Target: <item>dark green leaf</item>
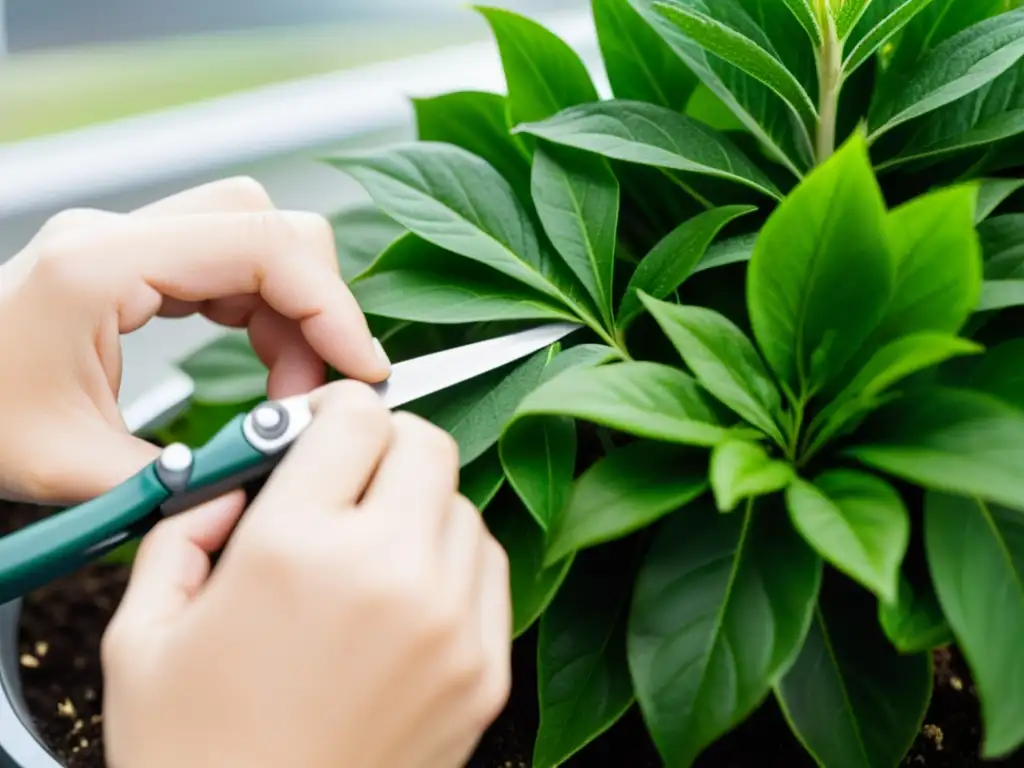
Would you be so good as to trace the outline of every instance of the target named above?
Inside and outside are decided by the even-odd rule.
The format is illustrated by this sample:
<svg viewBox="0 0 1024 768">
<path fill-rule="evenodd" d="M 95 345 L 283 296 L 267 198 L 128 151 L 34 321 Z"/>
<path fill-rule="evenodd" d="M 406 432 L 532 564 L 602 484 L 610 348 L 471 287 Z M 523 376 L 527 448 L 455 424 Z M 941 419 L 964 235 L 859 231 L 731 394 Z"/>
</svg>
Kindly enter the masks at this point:
<svg viewBox="0 0 1024 768">
<path fill-rule="evenodd" d="M 545 563 L 556 563 L 572 553 L 619 539 L 649 526 L 662 517 L 686 505 L 705 492 L 707 485 L 706 459 L 698 458 L 692 450 L 656 442 L 638 441 L 615 451 L 591 466 L 578 481 L 565 512 L 557 518 L 549 533 Z"/>
<path fill-rule="evenodd" d="M 532 175 L 532 195 L 539 217 L 552 244 L 592 297 L 606 326 L 612 326 L 612 296 L 619 209 L 619 184 L 604 159 L 568 148 L 538 146 L 535 152 Z"/>
<path fill-rule="evenodd" d="M 633 578 L 619 558 L 622 553 L 601 551 L 578 558 L 557 596 L 540 620 L 538 644 L 538 683 L 540 722 L 533 753 L 533 768 L 553 768 L 559 766 L 618 721 L 633 703 L 633 694 L 626 653 L 626 622 Z"/>
<path fill-rule="evenodd" d="M 486 509 L 501 489 L 504 483 L 505 478 L 497 450 L 491 449 L 470 464 L 462 469 L 460 475 L 460 493 L 482 511 Z"/>
<path fill-rule="evenodd" d="M 405 229 L 375 206 L 367 205 L 347 209 L 331 216 L 331 221 L 334 232 L 340 272 L 346 281 L 353 280 L 366 271 L 383 251 L 393 242 L 404 233 Z"/>
<path fill-rule="evenodd" d="M 629 4 L 618 0 L 592 0 L 591 4 L 600 47 L 611 88 L 616 98 L 656 104 L 678 112 L 682 111 L 697 84 L 697 79 L 675 53 Z"/>
<path fill-rule="evenodd" d="M 1020 652 L 1020 639 L 1024 633 L 1024 517 L 1018 512 L 975 500 L 931 493 L 926 502 L 925 534 L 930 569 L 939 600 L 957 641 L 969 664 L 980 697 L 984 727 L 983 754 L 988 760 L 1006 757 L 1024 742 L 1024 720 L 1020 715 L 1024 700 L 1024 656 Z"/>
<path fill-rule="evenodd" d="M 470 91 L 443 94 L 435 97 L 413 99 L 418 129 L 418 136 L 421 141 L 444 142 L 456 145 L 484 159 L 507 180 L 525 206 L 530 206 L 530 163 L 529 154 L 519 141 L 510 134 L 507 98 L 499 94 Z"/>
<path fill-rule="evenodd" d="M 749 509 L 742 514 L 719 515 L 710 501 L 676 512 L 658 531 L 639 574 L 630 614 L 627 647 L 634 688 L 648 728 L 666 764 L 679 768 L 688 768 L 709 745 L 736 726 L 759 705 L 801 646 L 817 596 L 821 577 L 821 562 L 794 532 L 778 509 Z"/>
<path fill-rule="evenodd" d="M 902 88 L 893 91 L 873 104 L 869 117 L 872 141 L 898 125 L 933 111 L 967 95 L 995 79 L 1017 63 L 1024 54 L 1024 7 L 983 21 L 953 36 L 930 51 L 907 75 Z"/>
<path fill-rule="evenodd" d="M 672 2 L 654 2 L 654 9 L 677 26 L 688 37 L 708 52 L 722 59 L 765 85 L 787 102 L 802 119 L 810 123 L 817 119 L 817 108 L 800 82 L 786 67 L 775 53 L 763 31 L 738 7 L 728 9 L 731 25 L 716 17 L 703 0 L 676 0 Z M 730 4 L 733 0 L 718 0 L 715 6 Z"/>
<path fill-rule="evenodd" d="M 883 17 L 873 17 L 874 24 L 855 40 L 855 44 L 849 48 L 843 63 L 843 71 L 847 77 L 855 71 L 872 56 L 918 14 L 934 0 L 877 0 L 873 3 L 869 0 L 863 2 L 848 2 L 845 7 L 852 8 L 869 5 L 884 6 L 888 13 Z"/>
<path fill-rule="evenodd" d="M 650 362 L 629 362 L 590 368 L 577 368 L 560 375 L 535 390 L 520 404 L 516 418 L 533 415 L 555 415 L 568 416 L 650 439 L 696 446 L 714 446 L 728 435 L 714 403 L 696 381 L 678 369 Z"/>
<path fill-rule="evenodd" d="M 790 464 L 772 458 L 760 443 L 742 440 L 732 440 L 721 444 L 714 449 L 711 456 L 709 477 L 719 511 L 726 513 L 733 512 L 741 502 L 785 490 L 796 477 Z"/>
<path fill-rule="evenodd" d="M 886 84 L 891 80 L 894 86 L 933 49 L 961 31 L 1006 9 L 1005 0 L 934 0 L 906 26 L 888 66 Z"/>
<path fill-rule="evenodd" d="M 1002 178 L 980 179 L 976 211 L 975 223 L 980 224 L 991 216 L 1007 199 L 1024 186 L 1024 179 Z"/>
<path fill-rule="evenodd" d="M 783 0 L 793 15 L 799 22 L 801 26 L 805 29 L 814 45 L 819 46 L 822 41 L 822 31 L 819 25 L 816 13 L 812 5 L 813 0 Z"/>
<path fill-rule="evenodd" d="M 780 445 L 786 444 L 779 425 L 783 422 L 781 397 L 777 387 L 756 349 L 739 327 L 718 312 L 698 306 L 683 306 L 654 300 L 641 294 L 643 304 L 678 351 L 688 367 L 707 391 L 749 423 L 768 435 Z"/>
<path fill-rule="evenodd" d="M 739 217 L 756 210 L 753 206 L 728 206 L 708 211 L 683 223 L 663 238 L 640 263 L 631 279 L 619 308 L 617 321 L 620 328 L 625 328 L 644 310 L 637 293 L 641 291 L 657 299 L 664 299 L 675 290 L 693 273 L 696 266 L 706 254 L 713 240 L 727 224 Z"/>
<path fill-rule="evenodd" d="M 230 404 L 244 402 L 265 397 L 267 390 L 268 370 L 255 353 L 246 335 L 237 333 L 227 333 L 192 354 L 179 364 L 180 369 L 194 381 L 192 398 L 195 402 L 207 404 Z"/>
<path fill-rule="evenodd" d="M 554 415 L 516 420 L 502 436 L 500 445 L 501 461 L 510 483 L 538 524 L 544 529 L 562 512 L 569 499 L 575 474 L 576 454 L 576 424 L 569 418 Z"/>
<path fill-rule="evenodd" d="M 1007 341 L 992 348 L 980 359 L 971 376 L 970 383 L 971 388 L 988 393 L 1024 410 L 1024 339 L 1017 338 Z"/>
<path fill-rule="evenodd" d="M 926 587 L 913 588 L 905 577 L 901 577 L 897 602 L 891 604 L 879 603 L 878 614 L 880 624 L 889 640 L 900 653 L 906 655 L 923 653 L 951 644 L 953 640 L 952 633 L 930 584 Z"/>
<path fill-rule="evenodd" d="M 513 12 L 499 8 L 477 7 L 489 24 L 497 42 L 507 82 L 509 105 L 513 123 L 542 120 L 567 107 L 598 100 L 598 95 L 585 66 L 578 55 L 562 40 L 539 23 Z"/>
<path fill-rule="evenodd" d="M 748 261 L 752 258 L 758 237 L 758 233 L 734 237 L 711 245 L 693 270 L 694 274 L 710 269 Z"/>
<path fill-rule="evenodd" d="M 865 473 L 851 470 L 830 470 L 818 477 L 814 484 L 798 479 L 787 490 L 787 504 L 792 522 L 803 537 L 824 559 L 873 592 L 885 603 L 893 603 L 897 600 L 899 572 L 909 544 L 910 522 L 908 513 L 898 492 L 883 480 Z"/>
<path fill-rule="evenodd" d="M 985 261 L 984 267 L 985 279 L 993 281 L 1024 279 L 1024 214 L 1007 214 L 987 219 L 977 227 L 982 244 Z"/>
<path fill-rule="evenodd" d="M 1020 279 L 1015 280 L 985 281 L 982 286 L 981 297 L 976 307 L 977 312 L 990 311 L 1020 306 L 1024 306 L 1024 280 Z"/>
<path fill-rule="evenodd" d="M 974 496 L 1024 511 L 1024 412 L 988 395 L 967 390 L 935 389 L 902 399 L 874 413 L 859 436 L 863 444 L 847 449 L 847 454 L 871 467 L 934 490 Z"/>
<path fill-rule="evenodd" d="M 742 184 L 779 200 L 781 195 L 770 179 L 747 158 L 726 136 L 691 118 L 656 105 L 625 101 L 605 101 L 568 109 L 542 122 L 516 126 L 515 131 L 532 135 L 562 145 L 591 152 L 614 160 L 711 176 Z"/>
<path fill-rule="evenodd" d="M 858 353 L 888 307 L 896 272 L 885 231 L 885 206 L 872 170 L 863 136 L 858 133 L 828 160 L 816 168 L 774 212 L 760 233 L 748 270 L 747 291 L 751 323 L 760 348 L 781 381 L 795 397 L 806 398 L 828 383 L 854 355 Z"/>
<path fill-rule="evenodd" d="M 869 595 L 861 591 L 840 597 L 824 592 L 805 642 L 795 662 L 776 688 L 777 696 L 791 726 L 818 763 L 833 768 L 889 768 L 900 765 L 920 729 L 931 696 L 932 671 L 930 654 L 904 656 L 895 651 L 879 629 Z"/>
<path fill-rule="evenodd" d="M 525 509 L 519 505 L 502 497 L 486 512 L 486 521 L 493 536 L 505 549 L 509 562 L 509 575 L 513 612 L 513 635 L 518 638 L 533 625 L 555 597 L 573 564 L 573 555 L 548 568 L 543 568 L 544 550 L 544 533 Z"/>
</svg>

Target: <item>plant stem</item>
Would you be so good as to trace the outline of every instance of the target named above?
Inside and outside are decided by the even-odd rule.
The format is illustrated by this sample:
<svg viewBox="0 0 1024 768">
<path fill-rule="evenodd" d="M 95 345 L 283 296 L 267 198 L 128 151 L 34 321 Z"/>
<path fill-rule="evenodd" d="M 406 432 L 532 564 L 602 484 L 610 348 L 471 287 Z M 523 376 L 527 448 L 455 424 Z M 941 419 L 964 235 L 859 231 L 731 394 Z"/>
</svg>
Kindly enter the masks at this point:
<svg viewBox="0 0 1024 768">
<path fill-rule="evenodd" d="M 818 57 L 819 103 L 818 108 L 819 115 L 816 140 L 816 159 L 819 165 L 826 161 L 835 151 L 839 101 L 842 85 L 842 44 L 838 38 L 835 22 L 827 8 L 822 14 L 823 42 Z"/>
<path fill-rule="evenodd" d="M 806 407 L 806 401 L 801 397 L 794 405 L 794 416 L 791 433 L 789 436 L 789 444 L 785 450 L 786 458 L 793 464 L 797 463 L 800 446 L 800 441 Z"/>
</svg>

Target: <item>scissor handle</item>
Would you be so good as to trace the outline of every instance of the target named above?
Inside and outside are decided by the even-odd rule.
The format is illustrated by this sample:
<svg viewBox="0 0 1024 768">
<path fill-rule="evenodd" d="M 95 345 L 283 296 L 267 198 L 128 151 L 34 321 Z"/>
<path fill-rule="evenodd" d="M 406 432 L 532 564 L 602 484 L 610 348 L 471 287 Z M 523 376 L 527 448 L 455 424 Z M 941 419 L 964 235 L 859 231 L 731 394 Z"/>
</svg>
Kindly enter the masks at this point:
<svg viewBox="0 0 1024 768">
<path fill-rule="evenodd" d="M 145 534 L 162 518 L 191 508 L 269 473 L 312 420 L 305 398 L 263 403 L 247 414 L 236 416 L 206 444 L 194 452 L 182 443 L 166 447 L 159 458 L 127 481 L 98 498 L 58 513 L 0 539 L 0 604 L 6 603 L 78 569 L 124 544 Z"/>
</svg>

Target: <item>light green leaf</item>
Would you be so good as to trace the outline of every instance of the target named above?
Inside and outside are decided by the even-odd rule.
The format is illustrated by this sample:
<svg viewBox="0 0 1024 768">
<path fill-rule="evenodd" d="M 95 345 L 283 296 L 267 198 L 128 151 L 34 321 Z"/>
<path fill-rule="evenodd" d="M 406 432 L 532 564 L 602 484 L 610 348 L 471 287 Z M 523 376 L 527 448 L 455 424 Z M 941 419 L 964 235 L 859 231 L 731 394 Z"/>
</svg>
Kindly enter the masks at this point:
<svg viewBox="0 0 1024 768">
<path fill-rule="evenodd" d="M 749 423 L 768 435 L 781 446 L 786 442 L 779 426 L 783 421 L 781 397 L 778 389 L 756 349 L 740 328 L 727 318 L 713 310 L 695 306 L 683 306 L 654 300 L 641 293 L 641 299 L 648 311 L 678 351 L 688 367 L 707 391 Z"/>
<path fill-rule="evenodd" d="M 787 505 L 792 522 L 803 537 L 825 560 L 873 592 L 885 603 L 895 603 L 898 593 L 898 580 L 901 566 L 909 545 L 910 519 L 899 493 L 883 480 L 863 472 L 839 469 L 825 472 L 812 484 L 799 478 L 788 487 Z"/>
<path fill-rule="evenodd" d="M 614 160 L 711 176 L 745 185 L 775 199 L 781 199 L 781 194 L 769 178 L 746 157 L 725 135 L 685 115 L 651 104 L 617 100 L 585 105 L 565 110 L 545 121 L 516 126 L 515 132 L 529 134 L 557 144 L 587 151 Z"/>
<path fill-rule="evenodd" d="M 510 133 L 507 98 L 499 94 L 471 91 L 444 94 L 429 98 L 416 98 L 412 100 L 416 115 L 419 140 L 454 144 L 484 159 L 507 180 L 515 191 L 521 203 L 528 207 L 531 203 L 530 188 L 530 166 L 529 153 Z"/>
<path fill-rule="evenodd" d="M 933 389 L 898 401 L 877 411 L 866 423 L 859 437 L 861 443 L 844 452 L 866 465 L 927 488 L 948 493 L 969 495 L 1024 511 L 1024 412 L 986 394 L 959 389 Z"/>
<path fill-rule="evenodd" d="M 532 175 L 532 193 L 537 212 L 550 241 L 593 299 L 607 327 L 612 325 L 612 296 L 619 209 L 619 183 L 604 159 L 568 148 L 538 146 L 535 151 Z"/>
<path fill-rule="evenodd" d="M 975 224 L 980 224 L 991 216 L 1002 203 L 1024 186 L 1024 179 L 1002 178 L 980 179 L 976 209 Z"/>
<path fill-rule="evenodd" d="M 773 213 L 759 235 L 747 274 L 747 295 L 751 322 L 758 345 L 784 386 L 796 397 L 808 397 L 834 378 L 851 358 L 859 352 L 885 312 L 894 286 L 895 266 L 885 233 L 885 207 L 880 189 L 874 177 L 863 136 L 859 132 L 824 163 L 814 170 Z"/>
<path fill-rule="evenodd" d="M 759 232 L 735 237 L 711 245 L 693 270 L 693 275 L 706 270 L 738 263 L 747 262 L 752 258 L 755 248 Z"/>
<path fill-rule="evenodd" d="M 768 40 L 754 40 L 742 32 L 757 28 L 751 21 L 747 30 L 741 31 L 704 12 L 704 0 L 677 0 L 673 2 L 654 2 L 654 9 L 681 29 L 684 34 L 711 54 L 719 57 L 762 83 L 787 102 L 804 121 L 811 122 L 817 119 L 817 108 L 800 82 L 785 66 L 779 58 L 760 44 Z"/>
<path fill-rule="evenodd" d="M 936 47 L 967 28 L 1006 9 L 1006 0 L 935 0 L 906 26 L 887 68 L 886 85 L 894 84 Z M 876 4 L 882 0 L 873 0 Z"/>
<path fill-rule="evenodd" d="M 1009 340 L 989 349 L 985 355 L 981 357 L 971 375 L 970 384 L 972 389 L 988 393 L 1024 410 L 1024 339 L 1017 338 Z"/>
<path fill-rule="evenodd" d="M 195 402 L 205 404 L 230 404 L 265 398 L 267 391 L 268 369 L 254 352 L 246 335 L 239 333 L 227 333 L 194 353 L 178 364 L 179 368 L 194 381 L 192 398 Z"/>
<path fill-rule="evenodd" d="M 1024 305 L 1024 280 L 1016 279 L 1012 280 L 985 281 L 982 286 L 981 297 L 976 307 L 977 312 L 991 311 Z"/>
<path fill-rule="evenodd" d="M 350 282 L 366 271 L 388 246 L 405 233 L 406 229 L 386 215 L 374 205 L 364 205 L 349 208 L 334 214 L 330 220 L 334 231 L 339 267 L 343 278 Z"/>
<path fill-rule="evenodd" d="M 719 512 L 728 513 L 734 511 L 741 502 L 785 490 L 795 478 L 793 468 L 784 461 L 773 459 L 762 445 L 753 441 L 731 440 L 714 448 L 711 456 L 709 477 Z"/>
<path fill-rule="evenodd" d="M 588 102 L 597 101 L 599 97 L 587 70 L 579 56 L 560 38 L 537 22 L 505 9 L 477 6 L 477 10 L 484 16 L 496 39 L 507 81 L 509 105 L 513 123 L 542 120 L 565 108 Z"/>
<path fill-rule="evenodd" d="M 628 362 L 589 368 L 577 368 L 560 375 L 535 390 L 521 404 L 516 413 L 517 418 L 532 415 L 555 415 L 568 416 L 645 438 L 680 444 L 711 447 L 729 435 L 714 403 L 695 380 L 678 369 L 650 362 Z"/>
<path fill-rule="evenodd" d="M 802 650 L 776 688 L 776 695 L 791 727 L 818 764 L 834 768 L 890 768 L 900 764 L 920 730 L 931 697 L 932 671 L 930 654 L 900 655 L 888 642 L 878 626 L 870 596 L 861 590 L 839 593 L 824 591 Z"/>
<path fill-rule="evenodd" d="M 513 613 L 513 635 L 516 639 L 529 630 L 555 597 L 570 570 L 574 559 L 572 555 L 548 568 L 543 568 L 544 548 L 544 533 L 526 510 L 513 499 L 509 500 L 503 495 L 488 509 L 485 516 L 490 532 L 506 551 L 509 562 L 509 576 Z"/>
<path fill-rule="evenodd" d="M 655 104 L 678 112 L 682 111 L 699 81 L 675 53 L 629 4 L 618 0 L 592 0 L 591 5 L 600 48 L 613 94 L 618 98 Z"/>
<path fill-rule="evenodd" d="M 975 500 L 934 493 L 926 499 L 925 538 L 931 574 L 942 608 L 970 667 L 980 697 L 984 732 L 982 752 L 985 759 L 1005 758 L 1024 743 L 1024 720 L 1020 716 L 1024 703 L 1024 656 L 1020 652 L 1020 639 L 1024 633 L 1024 519 L 1019 512 Z"/>
<path fill-rule="evenodd" d="M 501 462 L 511 485 L 541 528 L 547 530 L 550 522 L 560 515 L 568 501 L 572 489 L 576 460 L 576 434 L 575 423 L 567 417 L 545 416 L 518 420 L 505 431 L 500 443 Z"/>
<path fill-rule="evenodd" d="M 899 652 L 906 655 L 924 653 L 951 644 L 954 638 L 930 583 L 927 587 L 912 587 L 908 580 L 901 576 L 897 602 L 890 604 L 879 602 L 878 611 L 879 622 L 888 639 Z"/>
<path fill-rule="evenodd" d="M 460 475 L 460 493 L 475 505 L 481 511 L 485 510 L 494 499 L 504 484 L 505 477 L 497 449 L 492 448 L 468 466 L 462 468 Z"/>
<path fill-rule="evenodd" d="M 812 42 L 816 47 L 821 45 L 822 39 L 822 31 L 818 22 L 817 16 L 812 4 L 813 0 L 782 0 L 786 5 L 800 24 L 807 32 Z"/>
<path fill-rule="evenodd" d="M 898 125 L 931 112 L 969 94 L 995 79 L 1017 63 L 1024 54 L 1024 7 L 981 22 L 953 36 L 930 51 L 907 75 L 902 87 L 873 104 L 869 117 L 872 141 Z"/>
<path fill-rule="evenodd" d="M 688 504 L 705 492 L 707 485 L 706 458 L 698 455 L 691 449 L 656 442 L 638 441 L 616 450 L 590 467 L 578 481 L 565 512 L 556 519 L 549 532 L 545 564 L 554 564 L 572 553 L 622 538 L 649 526 L 664 516 Z"/>
<path fill-rule="evenodd" d="M 620 304 L 617 321 L 619 328 L 625 328 L 644 310 L 637 293 L 642 291 L 656 299 L 664 299 L 684 282 L 707 252 L 712 241 L 728 223 L 757 209 L 752 206 L 727 206 L 708 211 L 683 223 L 663 238 L 640 263 L 633 275 Z"/>
<path fill-rule="evenodd" d="M 677 768 L 688 768 L 709 745 L 740 723 L 760 704 L 776 679 L 791 663 L 805 636 L 821 581 L 821 562 L 797 536 L 779 510 L 751 508 L 741 514 L 719 515 L 709 501 L 682 510 L 666 520 L 655 536 L 637 579 L 629 621 L 627 649 L 635 693 L 646 723 L 664 762 Z"/>
<path fill-rule="evenodd" d="M 596 344 L 580 344 L 560 352 L 548 365 L 545 369 L 541 380 L 542 384 L 573 368 L 597 367 L 619 359 L 619 353 L 606 345 Z"/>
<path fill-rule="evenodd" d="M 507 275 L 564 304 L 570 304 L 563 265 L 543 252 L 529 218 L 508 182 L 482 159 L 454 145 L 421 142 L 357 155 L 331 157 L 328 162 L 349 174 L 365 188 L 378 206 L 414 233 L 437 246 L 481 263 Z"/>
<path fill-rule="evenodd" d="M 634 563 L 621 561 L 621 551 L 592 552 L 577 559 L 559 593 L 540 620 L 537 663 L 540 722 L 533 753 L 533 768 L 556 768 L 608 729 L 624 715 L 634 701 L 626 653 L 626 627 L 633 574 L 627 569 Z"/>
<path fill-rule="evenodd" d="M 856 43 L 849 51 L 845 58 L 842 66 L 845 76 L 848 77 L 873 55 L 917 15 L 934 0 L 899 0 L 899 5 L 893 0 L 888 0 L 886 6 L 893 6 L 890 13 L 876 22 Z M 846 7 L 866 6 L 870 0 L 864 2 L 846 2 Z"/>
<path fill-rule="evenodd" d="M 878 19 L 888 15 L 893 5 L 904 0 L 857 0 L 853 2 L 839 1 L 828 3 L 830 12 L 835 21 L 837 38 L 844 43 L 856 42 L 858 28 L 867 25 L 874 26 Z"/>
</svg>

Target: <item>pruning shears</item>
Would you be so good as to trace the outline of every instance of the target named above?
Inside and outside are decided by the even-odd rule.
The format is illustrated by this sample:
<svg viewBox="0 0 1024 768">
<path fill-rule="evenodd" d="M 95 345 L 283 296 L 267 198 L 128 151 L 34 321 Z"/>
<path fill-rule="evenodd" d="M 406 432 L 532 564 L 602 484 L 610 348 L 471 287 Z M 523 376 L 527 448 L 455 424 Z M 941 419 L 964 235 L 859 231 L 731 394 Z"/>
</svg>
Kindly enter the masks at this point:
<svg viewBox="0 0 1024 768">
<path fill-rule="evenodd" d="M 144 535 L 163 518 L 191 508 L 269 474 L 313 420 L 307 395 L 267 401 L 235 417 L 204 445 L 194 450 L 179 442 L 166 447 L 154 462 L 104 495 L 61 512 L 0 538 L 0 604 L 14 600 L 87 564 Z M 394 365 L 388 380 L 374 387 L 390 410 L 489 372 L 548 347 L 581 327 L 571 323 L 554 323 L 416 358 Z"/>
</svg>

